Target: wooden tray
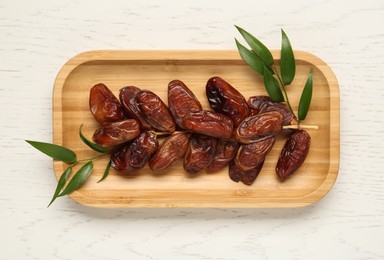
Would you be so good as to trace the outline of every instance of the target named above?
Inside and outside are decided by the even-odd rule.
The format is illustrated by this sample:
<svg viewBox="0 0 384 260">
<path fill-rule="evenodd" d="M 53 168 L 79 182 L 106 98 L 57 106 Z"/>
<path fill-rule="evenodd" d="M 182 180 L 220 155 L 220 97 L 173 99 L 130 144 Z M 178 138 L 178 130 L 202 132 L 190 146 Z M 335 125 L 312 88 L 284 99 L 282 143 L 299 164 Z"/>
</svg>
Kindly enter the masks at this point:
<svg viewBox="0 0 384 260">
<path fill-rule="evenodd" d="M 310 69 L 314 69 L 314 86 L 312 104 L 305 124 L 319 125 L 319 130 L 309 130 L 312 140 L 310 152 L 305 162 L 297 172 L 284 182 L 279 181 L 274 170 L 279 154 L 285 142 L 285 137 L 279 137 L 272 151 L 268 154 L 263 169 L 252 186 L 248 186 L 231 181 L 228 176 L 228 168 L 213 174 L 203 172 L 192 179 L 183 170 L 181 161 L 162 175 L 154 174 L 147 166 L 139 172 L 131 176 L 123 176 L 111 169 L 109 176 L 102 183 L 97 183 L 104 171 L 108 159 L 104 158 L 94 161 L 94 172 L 81 188 L 70 195 L 75 201 L 85 205 L 97 207 L 247 207 L 297 207 L 312 204 L 324 196 L 332 187 L 338 174 L 339 156 L 339 90 L 336 78 L 331 70 L 322 60 L 307 52 L 296 51 L 295 56 L 297 61 L 296 76 L 291 86 L 287 89 L 293 108 L 297 111 L 298 100 Z M 79 158 L 87 158 L 97 154 L 84 145 L 78 136 L 79 126 L 84 123 L 83 132 L 89 139 L 98 126 L 90 112 L 88 103 L 90 87 L 103 81 L 118 97 L 119 89 L 127 84 L 154 91 L 167 103 L 167 85 L 170 80 L 179 79 L 186 83 L 199 99 L 205 109 L 210 109 L 205 93 L 205 84 L 210 77 L 219 76 L 228 81 L 247 98 L 253 95 L 266 95 L 261 77 L 242 61 L 237 51 L 214 51 L 92 51 L 79 54 L 67 62 L 62 68 L 55 81 L 53 96 L 53 139 L 55 144 L 62 145 L 75 151 Z M 58 179 L 67 166 L 63 163 L 54 161 L 55 174 Z M 273 51 L 277 66 L 281 52 Z"/>
</svg>

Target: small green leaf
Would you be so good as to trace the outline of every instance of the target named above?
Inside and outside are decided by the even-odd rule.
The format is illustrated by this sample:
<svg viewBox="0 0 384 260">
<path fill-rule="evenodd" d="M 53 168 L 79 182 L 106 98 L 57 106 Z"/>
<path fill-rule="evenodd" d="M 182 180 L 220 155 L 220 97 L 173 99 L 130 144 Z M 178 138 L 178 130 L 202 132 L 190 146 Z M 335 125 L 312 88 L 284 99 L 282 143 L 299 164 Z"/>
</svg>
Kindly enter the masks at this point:
<svg viewBox="0 0 384 260">
<path fill-rule="evenodd" d="M 56 160 L 59 160 L 68 163 L 73 163 L 77 161 L 77 157 L 75 153 L 71 150 L 62 146 L 57 145 L 48 143 L 26 140 L 26 142 L 33 146 L 35 148 L 49 156 Z"/>
<path fill-rule="evenodd" d="M 82 186 L 87 179 L 90 175 L 92 171 L 93 167 L 93 165 L 92 161 L 89 161 L 89 162 L 83 165 L 76 173 L 69 182 L 64 191 L 59 194 L 58 197 L 63 196 L 71 193 Z"/>
<path fill-rule="evenodd" d="M 83 142 L 89 147 L 93 150 L 102 153 L 108 153 L 108 150 L 105 148 L 92 142 L 85 137 L 82 133 L 81 128 L 82 130 L 83 123 L 80 127 L 79 132 L 80 137 Z"/>
<path fill-rule="evenodd" d="M 289 85 L 293 80 L 295 75 L 295 60 L 292 48 L 289 40 L 287 36 L 283 30 L 281 30 L 282 34 L 281 56 L 281 60 L 280 69 L 282 80 L 285 85 Z"/>
<path fill-rule="evenodd" d="M 264 65 L 263 61 L 254 53 L 249 50 L 237 41 L 237 39 L 235 39 L 237 47 L 241 56 L 246 63 L 257 72 L 262 75 L 263 75 L 263 71 Z"/>
<path fill-rule="evenodd" d="M 108 176 L 111 165 L 111 161 L 109 161 L 107 165 L 104 173 L 102 177 L 97 183 L 101 182 L 102 181 Z"/>
<path fill-rule="evenodd" d="M 235 25 L 235 26 L 248 44 L 256 55 L 263 61 L 268 65 L 270 65 L 274 63 L 273 57 L 271 53 L 266 46 L 255 37 L 243 29 Z"/>
<path fill-rule="evenodd" d="M 298 110 L 298 116 L 299 120 L 304 120 L 306 117 L 309 110 L 310 105 L 312 97 L 313 82 L 312 77 L 313 72 L 312 69 L 311 69 L 304 87 L 300 100 Z"/>
<path fill-rule="evenodd" d="M 276 102 L 280 102 L 284 101 L 284 98 L 280 88 L 279 84 L 277 80 L 268 69 L 264 69 L 264 84 L 267 92 L 271 99 Z"/>
<path fill-rule="evenodd" d="M 69 176 L 72 171 L 73 166 L 71 166 L 67 168 L 61 176 L 59 180 L 54 194 L 52 199 L 49 204 L 48 207 L 53 203 L 58 196 L 65 184 Z"/>
</svg>

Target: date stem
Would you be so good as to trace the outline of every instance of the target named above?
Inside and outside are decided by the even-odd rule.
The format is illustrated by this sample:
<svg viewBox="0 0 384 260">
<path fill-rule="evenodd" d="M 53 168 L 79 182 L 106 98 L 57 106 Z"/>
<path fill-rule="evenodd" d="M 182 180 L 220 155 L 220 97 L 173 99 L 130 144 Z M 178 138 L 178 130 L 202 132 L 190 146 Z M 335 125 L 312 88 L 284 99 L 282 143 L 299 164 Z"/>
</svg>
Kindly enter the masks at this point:
<svg viewBox="0 0 384 260">
<path fill-rule="evenodd" d="M 308 125 L 299 124 L 295 125 L 288 125 L 281 127 L 284 129 L 313 129 L 318 130 L 319 128 L 319 126 L 315 125 Z"/>
<path fill-rule="evenodd" d="M 160 136 L 171 135 L 175 133 L 182 133 L 187 131 L 181 131 L 167 132 L 163 132 L 149 131 L 154 134 L 155 134 L 156 137 Z"/>
<path fill-rule="evenodd" d="M 155 134 L 156 138 L 158 136 L 168 135 L 172 133 L 168 132 L 163 132 L 149 131 L 154 134 Z"/>
</svg>

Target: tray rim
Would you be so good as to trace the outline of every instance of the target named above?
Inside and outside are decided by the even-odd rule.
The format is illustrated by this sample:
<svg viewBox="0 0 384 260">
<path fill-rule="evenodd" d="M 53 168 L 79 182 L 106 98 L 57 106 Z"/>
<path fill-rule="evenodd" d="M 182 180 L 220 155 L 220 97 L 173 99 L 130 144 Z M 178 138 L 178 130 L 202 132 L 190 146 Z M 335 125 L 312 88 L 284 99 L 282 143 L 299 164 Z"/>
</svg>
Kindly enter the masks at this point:
<svg viewBox="0 0 384 260">
<path fill-rule="evenodd" d="M 324 181 L 315 191 L 297 199 L 292 199 L 288 202 L 279 201 L 275 202 L 261 203 L 255 205 L 248 203 L 242 203 L 227 205 L 223 202 L 219 202 L 212 206 L 212 203 L 206 203 L 196 206 L 197 203 L 175 203 L 171 205 L 159 204 L 155 204 L 148 207 L 145 202 L 139 206 L 128 203 L 124 204 L 95 204 L 86 202 L 80 192 L 76 191 L 68 196 L 80 204 L 93 207 L 112 208 L 162 208 L 166 207 L 189 208 L 287 208 L 308 206 L 322 199 L 332 188 L 336 181 L 339 172 L 340 154 L 340 95 L 339 86 L 335 74 L 325 62 L 315 55 L 307 51 L 296 50 L 294 53 L 296 60 L 302 60 L 319 69 L 329 84 L 330 98 L 330 160 L 328 174 Z M 235 61 L 242 60 L 237 50 L 92 50 L 80 53 L 69 59 L 61 68 L 56 77 L 53 88 L 53 92 L 52 105 L 53 143 L 59 145 L 63 145 L 63 136 L 58 127 L 62 124 L 62 104 L 61 95 L 66 79 L 73 70 L 85 63 L 93 61 L 100 61 L 104 60 L 113 61 L 122 61 L 126 60 L 133 61 L 137 60 L 144 61 L 173 61 L 192 60 L 196 61 L 203 60 L 226 60 Z M 61 171 L 62 162 L 58 161 L 53 161 L 55 178 L 59 178 L 56 174 L 57 171 Z M 271 50 L 272 54 L 275 60 L 279 60 L 280 54 L 280 50 Z"/>
</svg>

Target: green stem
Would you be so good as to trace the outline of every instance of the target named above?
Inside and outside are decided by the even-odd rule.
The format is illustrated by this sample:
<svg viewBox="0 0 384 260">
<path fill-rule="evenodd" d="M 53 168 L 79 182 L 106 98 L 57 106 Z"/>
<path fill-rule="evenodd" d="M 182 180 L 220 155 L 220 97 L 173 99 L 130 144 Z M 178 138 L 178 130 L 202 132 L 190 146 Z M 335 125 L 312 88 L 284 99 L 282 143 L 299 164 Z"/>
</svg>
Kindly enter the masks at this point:
<svg viewBox="0 0 384 260">
<path fill-rule="evenodd" d="M 110 153 L 103 153 L 101 154 L 90 158 L 79 160 L 76 162 L 88 161 L 93 160 L 98 158 L 109 154 Z"/>
<path fill-rule="evenodd" d="M 285 87 L 285 85 L 282 80 L 275 66 L 273 64 L 273 70 L 277 76 L 278 79 L 283 90 L 284 96 L 285 94 L 285 99 L 292 114 L 295 115 L 291 106 L 289 100 Z"/>
<path fill-rule="evenodd" d="M 100 154 L 96 156 L 89 158 L 78 160 L 74 163 L 69 166 L 74 166 L 80 162 L 89 161 L 93 160 L 98 158 L 109 154 L 110 153 L 103 153 L 101 154 Z"/>
</svg>

